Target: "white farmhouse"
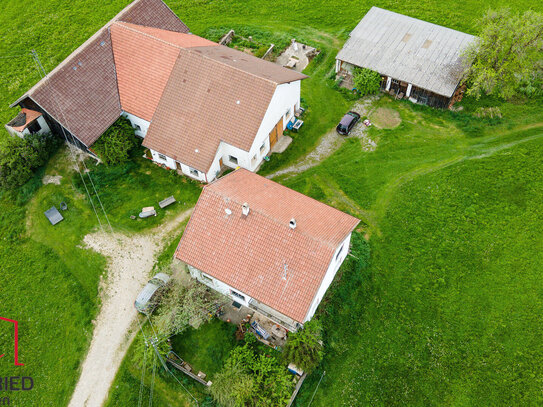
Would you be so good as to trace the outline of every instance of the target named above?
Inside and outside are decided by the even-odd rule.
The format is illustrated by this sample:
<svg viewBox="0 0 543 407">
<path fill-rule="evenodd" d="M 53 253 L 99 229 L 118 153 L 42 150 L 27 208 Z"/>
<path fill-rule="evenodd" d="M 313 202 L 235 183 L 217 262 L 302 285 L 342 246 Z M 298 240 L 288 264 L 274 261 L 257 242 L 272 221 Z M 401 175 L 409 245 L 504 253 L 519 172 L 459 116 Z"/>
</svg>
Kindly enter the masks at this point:
<svg viewBox="0 0 543 407">
<path fill-rule="evenodd" d="M 179 244 L 175 257 L 188 265 L 191 275 L 198 280 L 242 305 L 252 308 L 288 330 L 295 331 L 312 318 L 320 302 L 349 251 L 351 234 L 359 220 L 338 210 L 265 178 L 243 169 L 239 169 L 205 186 Z"/>
<path fill-rule="evenodd" d="M 300 82 L 305 75 L 191 34 L 186 25 L 160 0 L 135 0 L 77 49 L 43 79 L 12 104 L 38 112 L 51 129 L 57 133 L 65 132 L 69 141 L 92 154 L 92 145 L 121 115 L 129 119 L 138 136 L 144 138 L 143 145 L 150 149 L 149 159 L 204 182 L 213 181 L 222 168 L 239 166 L 254 171 L 278 140 L 300 104 Z"/>
</svg>

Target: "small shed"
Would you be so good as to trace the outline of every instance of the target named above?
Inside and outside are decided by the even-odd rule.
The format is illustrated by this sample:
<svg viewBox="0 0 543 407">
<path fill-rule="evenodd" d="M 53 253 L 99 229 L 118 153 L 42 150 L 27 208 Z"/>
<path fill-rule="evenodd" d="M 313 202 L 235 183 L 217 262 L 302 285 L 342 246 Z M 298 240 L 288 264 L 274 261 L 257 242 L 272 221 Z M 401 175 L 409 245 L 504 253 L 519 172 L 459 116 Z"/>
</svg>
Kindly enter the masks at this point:
<svg viewBox="0 0 543 407">
<path fill-rule="evenodd" d="M 477 39 L 474 36 L 448 28 L 376 7 L 372 7 L 350 34 L 349 38 L 336 57 L 336 74 L 350 75 L 355 67 L 368 68 L 381 74 L 382 78 L 381 86 L 383 90 L 394 93 L 399 97 L 406 97 L 415 102 L 445 108 L 453 99 L 458 100 L 459 84 L 463 71 L 463 50 Z"/>
<path fill-rule="evenodd" d="M 55 225 L 64 219 L 62 215 L 60 213 L 54 205 L 53 207 L 52 207 L 48 210 L 44 212 L 45 215 L 52 225 Z"/>
</svg>

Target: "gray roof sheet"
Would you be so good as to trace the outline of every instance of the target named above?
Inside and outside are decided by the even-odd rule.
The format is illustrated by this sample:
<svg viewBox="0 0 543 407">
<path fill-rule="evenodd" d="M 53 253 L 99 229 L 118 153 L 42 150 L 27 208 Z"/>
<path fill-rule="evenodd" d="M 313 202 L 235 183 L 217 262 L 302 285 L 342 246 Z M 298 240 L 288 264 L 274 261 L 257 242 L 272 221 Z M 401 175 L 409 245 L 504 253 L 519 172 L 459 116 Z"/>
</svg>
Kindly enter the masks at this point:
<svg viewBox="0 0 543 407">
<path fill-rule="evenodd" d="M 64 219 L 62 215 L 60 213 L 54 205 L 53 207 L 52 207 L 48 210 L 44 212 L 45 215 L 52 225 L 55 225 Z"/>
<path fill-rule="evenodd" d="M 448 97 L 452 96 L 460 80 L 462 72 L 461 59 L 461 53 L 476 37 L 441 26 L 403 15 L 373 6 L 351 33 L 349 38 L 336 58 L 354 65 L 371 69 L 380 73 Z"/>
</svg>

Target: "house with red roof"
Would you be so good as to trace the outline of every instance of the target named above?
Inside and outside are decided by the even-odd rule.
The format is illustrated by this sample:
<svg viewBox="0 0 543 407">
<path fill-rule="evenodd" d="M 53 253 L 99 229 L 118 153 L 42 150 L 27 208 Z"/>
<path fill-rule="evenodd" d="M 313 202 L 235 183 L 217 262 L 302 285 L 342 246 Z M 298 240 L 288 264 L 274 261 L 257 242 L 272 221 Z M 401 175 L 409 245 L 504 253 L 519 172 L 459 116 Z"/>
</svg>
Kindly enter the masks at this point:
<svg viewBox="0 0 543 407">
<path fill-rule="evenodd" d="M 196 206 L 176 251 L 175 258 L 183 262 L 188 266 L 191 276 L 215 290 L 229 297 L 237 303 L 255 310 L 290 331 L 295 331 L 312 318 L 318 306 L 349 251 L 351 234 L 360 221 L 347 214 L 279 184 L 244 169 L 238 169 L 204 187 Z"/>
<path fill-rule="evenodd" d="M 105 131 L 121 116 L 128 118 L 154 161 L 204 182 L 210 182 L 226 167 L 242 167 L 254 172 L 277 141 L 300 105 L 300 82 L 307 76 L 248 54 L 213 42 L 190 33 L 188 27 L 160 0 L 135 0 L 77 49 L 33 87 L 11 105 L 37 112 L 54 132 L 68 134 L 67 140 L 93 155 L 92 146 Z"/>
</svg>

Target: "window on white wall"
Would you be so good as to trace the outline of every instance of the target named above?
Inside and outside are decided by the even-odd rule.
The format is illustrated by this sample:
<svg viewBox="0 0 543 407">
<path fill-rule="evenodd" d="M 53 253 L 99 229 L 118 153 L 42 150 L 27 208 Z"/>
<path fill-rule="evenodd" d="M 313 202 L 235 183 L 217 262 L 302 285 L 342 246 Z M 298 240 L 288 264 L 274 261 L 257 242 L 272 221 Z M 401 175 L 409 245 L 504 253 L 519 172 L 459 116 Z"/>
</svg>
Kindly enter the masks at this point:
<svg viewBox="0 0 543 407">
<path fill-rule="evenodd" d="M 264 154 L 265 146 L 266 148 L 266 143 L 265 142 L 261 145 L 260 150 L 261 155 L 263 152 Z"/>
<path fill-rule="evenodd" d="M 343 244 L 337 253 L 336 256 L 336 261 L 338 260 L 343 250 L 344 245 Z"/>
<path fill-rule="evenodd" d="M 159 159 L 164 160 L 162 161 L 167 161 L 167 157 L 166 156 L 162 154 L 158 154 Z"/>
<path fill-rule="evenodd" d="M 207 276 L 202 273 L 202 276 L 201 274 L 203 281 L 204 281 L 211 284 L 213 283 L 213 280 L 209 277 Z"/>
<path fill-rule="evenodd" d="M 238 164 L 238 160 L 237 157 L 233 156 L 230 155 L 229 157 L 229 161 L 234 164 L 236 165 Z"/>
<path fill-rule="evenodd" d="M 136 131 L 141 131 L 141 127 L 140 126 L 136 124 L 134 127 Z"/>
<path fill-rule="evenodd" d="M 230 290 L 231 294 L 235 297 L 242 300 L 243 301 L 245 301 L 245 297 L 241 294 L 233 290 Z"/>
<path fill-rule="evenodd" d="M 199 176 L 199 171 L 195 169 L 191 168 L 188 170 L 190 170 L 190 174 L 194 176 Z"/>
<path fill-rule="evenodd" d="M 285 115 L 286 118 L 290 117 L 292 110 L 293 109 L 289 108 L 288 109 Z"/>
</svg>

